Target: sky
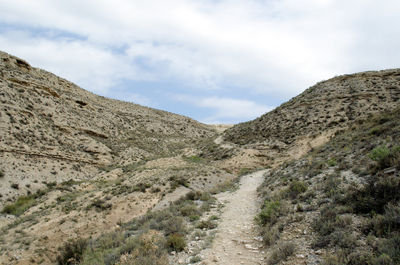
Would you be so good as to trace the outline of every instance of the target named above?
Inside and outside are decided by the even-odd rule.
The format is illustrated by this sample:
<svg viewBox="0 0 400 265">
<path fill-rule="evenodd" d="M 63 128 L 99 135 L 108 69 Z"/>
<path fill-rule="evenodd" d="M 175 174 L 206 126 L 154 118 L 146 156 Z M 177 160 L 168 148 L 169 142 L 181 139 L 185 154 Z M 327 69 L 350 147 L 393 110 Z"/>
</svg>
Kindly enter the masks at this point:
<svg viewBox="0 0 400 265">
<path fill-rule="evenodd" d="M 343 74 L 400 67 L 400 1 L 394 0 L 175 0 L 0 0 L 0 50 L 13 54 L 26 60 L 32 65 L 57 74 L 96 94 L 156 108 L 188 116 L 205 123 L 236 123 L 251 120 L 276 107 L 318 82 Z"/>
</svg>

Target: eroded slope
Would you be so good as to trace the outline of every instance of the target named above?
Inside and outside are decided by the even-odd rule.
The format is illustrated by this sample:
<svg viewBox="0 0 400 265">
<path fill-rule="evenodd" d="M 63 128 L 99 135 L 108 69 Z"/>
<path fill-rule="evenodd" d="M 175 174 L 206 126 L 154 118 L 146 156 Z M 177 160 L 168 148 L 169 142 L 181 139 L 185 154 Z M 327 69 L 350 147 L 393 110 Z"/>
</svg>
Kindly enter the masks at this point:
<svg viewBox="0 0 400 265">
<path fill-rule="evenodd" d="M 41 182 L 63 181 L 90 178 L 99 173 L 97 168 L 113 165 L 120 165 L 124 166 L 141 161 L 162 157 L 177 155 L 185 148 L 193 147 L 197 140 L 209 137 L 215 134 L 213 130 L 189 118 L 125 102 L 109 99 L 95 95 L 78 87 L 72 83 L 43 70 L 34 68 L 24 61 L 4 53 L 0 53 L 0 100 L 2 104 L 0 111 L 0 149 L 1 163 L 0 168 L 5 175 L 2 179 L 0 205 L 7 199 L 27 192 L 26 185 L 30 185 L 29 190 L 33 191 L 45 186 Z M 19 184 L 19 189 L 11 188 L 11 184 Z"/>
<path fill-rule="evenodd" d="M 365 119 L 371 114 L 393 109 L 398 106 L 400 98 L 400 69 L 389 70 L 360 73 L 336 77 L 319 83 L 270 112 L 254 120 L 236 125 L 225 131 L 224 136 L 225 141 L 235 144 L 244 150 L 253 149 L 259 150 L 253 156 L 253 160 L 257 160 L 262 164 L 269 164 L 275 160 L 282 161 L 282 155 L 297 158 L 304 154 L 312 148 L 326 142 L 338 130 L 346 128 L 358 120 Z"/>
<path fill-rule="evenodd" d="M 299 159 L 287 162 L 265 175 L 265 183 L 260 190 L 264 197 L 264 204 L 258 217 L 265 243 L 268 247 L 269 264 L 275 264 L 283 260 L 288 260 L 286 264 L 400 264 L 400 252 L 398 246 L 399 239 L 400 197 L 398 192 L 400 180 L 400 109 L 391 112 L 381 113 L 366 121 L 361 121 L 353 125 L 347 130 L 338 133 L 328 142 Z"/>
</svg>

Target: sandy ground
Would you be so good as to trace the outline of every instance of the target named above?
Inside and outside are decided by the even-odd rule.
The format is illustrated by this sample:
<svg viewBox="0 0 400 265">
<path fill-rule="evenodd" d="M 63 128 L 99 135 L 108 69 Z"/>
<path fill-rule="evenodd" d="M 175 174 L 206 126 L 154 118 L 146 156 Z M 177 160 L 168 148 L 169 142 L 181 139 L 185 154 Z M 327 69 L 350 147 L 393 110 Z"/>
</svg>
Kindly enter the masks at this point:
<svg viewBox="0 0 400 265">
<path fill-rule="evenodd" d="M 265 263 L 265 254 L 262 248 L 262 244 L 258 235 L 254 218 L 258 211 L 260 206 L 260 201 L 257 195 L 257 188 L 263 181 L 263 176 L 266 170 L 262 170 L 245 176 L 241 178 L 239 190 L 232 192 L 227 192 L 217 195 L 218 200 L 225 205 L 218 228 L 218 231 L 212 245 L 211 249 L 205 249 L 203 255 L 205 256 L 203 264 L 261 264 Z"/>
</svg>

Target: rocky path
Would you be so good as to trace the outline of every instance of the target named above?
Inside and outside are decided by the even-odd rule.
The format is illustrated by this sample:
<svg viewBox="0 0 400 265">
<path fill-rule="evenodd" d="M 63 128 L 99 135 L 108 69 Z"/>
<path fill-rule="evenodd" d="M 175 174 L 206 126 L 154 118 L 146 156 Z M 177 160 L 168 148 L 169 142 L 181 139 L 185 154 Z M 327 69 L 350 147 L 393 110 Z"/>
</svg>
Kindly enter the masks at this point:
<svg viewBox="0 0 400 265">
<path fill-rule="evenodd" d="M 203 255 L 204 255 L 203 264 L 257 264 L 264 264 L 265 256 L 260 239 L 256 230 L 256 225 L 254 221 L 254 217 L 257 213 L 260 206 L 260 202 L 257 196 L 257 188 L 263 181 L 263 175 L 267 171 L 263 170 L 242 177 L 240 183 L 239 189 L 234 192 L 225 192 L 217 195 L 217 198 L 220 202 L 225 204 L 218 227 L 216 235 L 211 248 L 204 250 Z"/>
</svg>

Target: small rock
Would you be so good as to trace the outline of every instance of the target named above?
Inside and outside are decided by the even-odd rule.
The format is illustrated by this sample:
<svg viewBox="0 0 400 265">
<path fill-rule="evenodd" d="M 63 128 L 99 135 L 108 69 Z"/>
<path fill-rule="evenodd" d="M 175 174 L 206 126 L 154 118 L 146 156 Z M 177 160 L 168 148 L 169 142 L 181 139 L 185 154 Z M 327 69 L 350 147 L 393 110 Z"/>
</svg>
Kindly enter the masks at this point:
<svg viewBox="0 0 400 265">
<path fill-rule="evenodd" d="M 254 237 L 254 240 L 262 242 L 263 241 L 263 237 L 261 236 L 256 236 L 258 237 Z"/>
</svg>

